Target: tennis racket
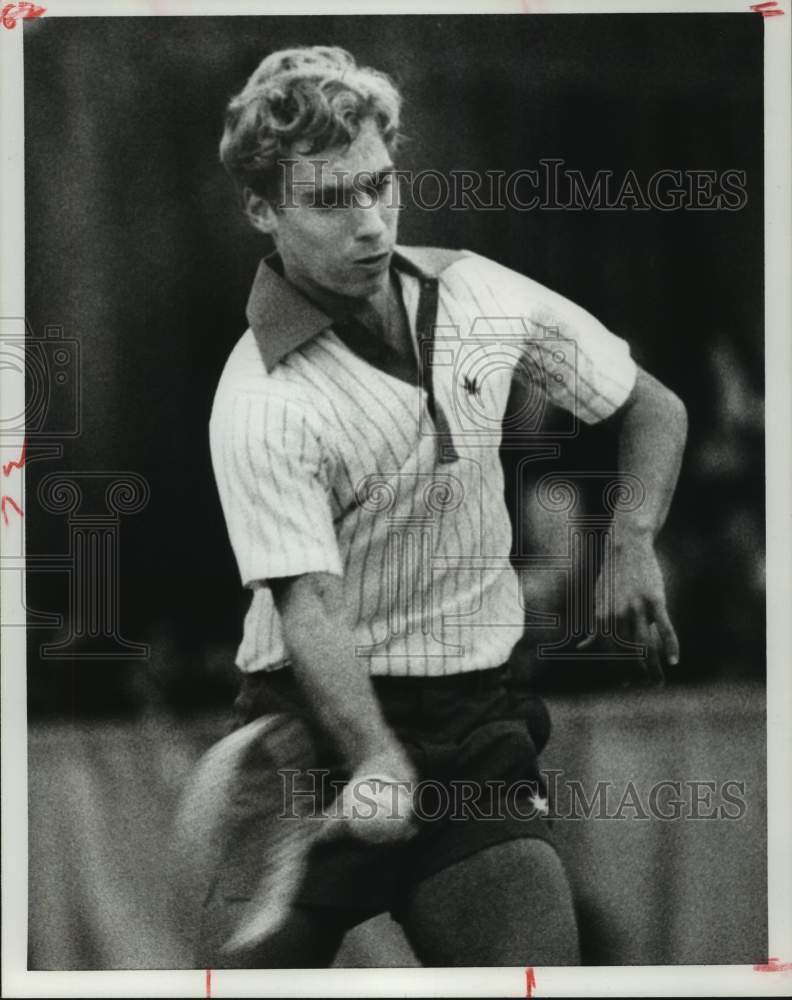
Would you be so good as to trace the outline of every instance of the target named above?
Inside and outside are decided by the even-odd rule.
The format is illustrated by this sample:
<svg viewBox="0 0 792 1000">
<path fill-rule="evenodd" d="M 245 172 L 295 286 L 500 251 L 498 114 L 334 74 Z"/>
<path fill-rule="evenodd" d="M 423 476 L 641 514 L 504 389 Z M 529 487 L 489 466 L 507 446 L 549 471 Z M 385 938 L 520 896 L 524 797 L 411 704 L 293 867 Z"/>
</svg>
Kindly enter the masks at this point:
<svg viewBox="0 0 792 1000">
<path fill-rule="evenodd" d="M 183 930 L 194 943 L 200 935 L 200 915 L 213 895 L 224 892 L 228 897 L 247 900 L 236 926 L 230 929 L 220 949 L 228 954 L 256 945 L 282 927 L 303 880 L 311 847 L 319 840 L 351 835 L 366 840 L 391 839 L 394 823 L 371 822 L 370 810 L 356 817 L 349 793 L 356 781 L 365 782 L 375 794 L 395 782 L 386 775 L 357 776 L 343 790 L 339 803 L 323 814 L 314 783 L 316 752 L 306 727 L 294 717 L 280 714 L 258 718 L 218 742 L 199 761 L 186 788 L 177 813 L 175 836 L 180 891 L 179 910 L 191 920 Z M 403 801 L 401 817 L 409 811 L 409 799 Z"/>
<path fill-rule="evenodd" d="M 302 880 L 310 847 L 323 832 L 327 835 L 328 819 L 313 819 L 296 813 L 300 799 L 287 800 L 283 775 L 295 772 L 292 789 L 304 784 L 316 758 L 307 729 L 297 719 L 284 715 L 264 715 L 220 740 L 200 759 L 181 798 L 176 818 L 175 837 L 180 912 L 186 917 L 184 930 L 189 939 L 198 939 L 200 914 L 214 892 L 250 897 L 239 924 L 223 947 L 229 952 L 261 940 L 281 927 Z M 251 897 L 250 882 L 256 887 Z"/>
</svg>

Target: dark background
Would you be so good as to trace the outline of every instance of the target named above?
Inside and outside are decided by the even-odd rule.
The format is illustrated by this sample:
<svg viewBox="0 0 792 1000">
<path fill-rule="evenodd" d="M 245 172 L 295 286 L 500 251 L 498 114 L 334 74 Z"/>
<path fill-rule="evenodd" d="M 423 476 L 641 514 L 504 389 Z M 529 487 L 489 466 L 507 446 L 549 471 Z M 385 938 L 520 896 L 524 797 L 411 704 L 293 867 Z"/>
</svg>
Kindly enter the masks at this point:
<svg viewBox="0 0 792 1000">
<path fill-rule="evenodd" d="M 224 732 L 233 686 L 233 658 L 245 607 L 210 469 L 207 424 L 214 388 L 226 356 L 246 326 L 244 307 L 258 258 L 269 249 L 244 222 L 216 154 L 224 107 L 266 53 L 288 44 L 336 43 L 395 77 L 405 95 L 403 168 L 511 172 L 557 156 L 589 177 L 602 168 L 620 178 L 631 168 L 644 184 L 657 169 L 744 170 L 748 201 L 740 212 L 421 212 L 408 205 L 402 217 L 401 241 L 470 248 L 512 266 L 576 300 L 629 340 L 636 358 L 685 399 L 691 431 L 679 489 L 660 543 L 670 604 L 684 653 L 665 690 L 621 689 L 614 665 L 555 661 L 541 673 L 555 728 L 542 762 L 584 782 L 635 782 L 643 795 L 658 780 L 742 781 L 748 810 L 741 822 L 558 822 L 557 843 L 573 882 L 586 964 L 748 964 L 767 961 L 764 640 L 762 17 L 746 14 L 409 17 L 45 18 L 24 24 L 27 315 L 36 336 L 55 323 L 81 347 L 80 435 L 66 440 L 59 460 L 28 457 L 24 522 L 29 554 L 47 559 L 70 552 L 69 518 L 42 509 L 36 486 L 52 472 L 133 472 L 146 477 L 152 496 L 142 512 L 120 518 L 120 632 L 127 640 L 150 643 L 150 656 L 139 660 L 47 659 L 40 648 L 86 626 L 67 617 L 69 574 L 28 570 L 28 605 L 34 610 L 67 613 L 66 629 L 29 629 L 29 967 L 40 969 L 182 968 L 192 964 L 168 911 L 173 810 L 196 758 Z M 384 916 L 350 935 L 338 964 L 384 967 L 415 962 L 394 924 Z M 615 458 L 607 428 L 596 428 L 565 444 L 555 470 L 613 469 Z M 65 420 L 64 391 L 52 392 L 51 421 Z"/>
<path fill-rule="evenodd" d="M 232 662 L 246 603 L 231 555 L 210 466 L 207 427 L 213 391 L 226 356 L 246 326 L 244 307 L 257 260 L 269 248 L 246 224 L 216 154 L 224 107 L 265 54 L 289 44 L 338 44 L 394 77 L 403 90 L 405 143 L 398 164 L 407 169 L 506 171 L 537 167 L 540 158 L 558 157 L 590 178 L 598 169 L 635 173 L 644 184 L 657 169 L 738 169 L 747 172 L 747 203 L 741 211 L 423 212 L 408 204 L 401 221 L 400 241 L 470 248 L 526 273 L 580 303 L 630 342 L 636 359 L 682 396 L 689 410 L 690 436 L 680 487 L 661 542 L 671 607 L 685 654 L 670 682 L 764 678 L 762 18 L 749 13 L 705 15 L 259 17 L 42 19 L 25 25 L 26 313 L 35 335 L 57 323 L 81 348 L 81 434 L 66 442 L 62 460 L 31 463 L 27 470 L 26 541 L 29 554 L 63 553 L 67 543 L 66 520 L 36 506 L 35 484 L 51 471 L 134 470 L 150 483 L 151 500 L 141 513 L 121 519 L 120 627 L 125 638 L 153 645 L 145 662 L 42 661 L 38 646 L 59 637 L 50 629 L 29 629 L 30 706 L 33 713 L 133 709 L 154 696 L 177 708 L 227 700 L 232 688 Z M 595 468 L 612 461 L 612 445 L 598 428 L 566 446 L 558 468 Z M 66 574 L 28 574 L 28 605 L 36 610 L 66 610 Z M 581 683 L 581 671 L 559 664 L 543 682 L 562 687 Z M 611 675 L 587 667 L 587 680 Z"/>
</svg>

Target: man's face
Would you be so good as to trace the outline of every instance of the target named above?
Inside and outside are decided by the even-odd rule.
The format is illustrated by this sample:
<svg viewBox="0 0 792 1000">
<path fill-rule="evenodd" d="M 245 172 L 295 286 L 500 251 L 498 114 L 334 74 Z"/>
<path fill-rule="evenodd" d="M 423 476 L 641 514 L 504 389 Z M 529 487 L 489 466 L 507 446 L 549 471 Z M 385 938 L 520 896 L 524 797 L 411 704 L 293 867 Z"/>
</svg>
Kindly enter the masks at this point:
<svg viewBox="0 0 792 1000">
<path fill-rule="evenodd" d="M 354 299 L 369 298 L 385 286 L 397 231 L 398 209 L 393 162 L 373 119 L 363 119 L 358 135 L 349 146 L 306 155 L 295 149 L 291 157 L 295 162 L 284 166 L 284 190 L 281 208 L 269 213 L 270 229 L 283 262 L 287 277 L 309 294 L 327 292 Z"/>
</svg>

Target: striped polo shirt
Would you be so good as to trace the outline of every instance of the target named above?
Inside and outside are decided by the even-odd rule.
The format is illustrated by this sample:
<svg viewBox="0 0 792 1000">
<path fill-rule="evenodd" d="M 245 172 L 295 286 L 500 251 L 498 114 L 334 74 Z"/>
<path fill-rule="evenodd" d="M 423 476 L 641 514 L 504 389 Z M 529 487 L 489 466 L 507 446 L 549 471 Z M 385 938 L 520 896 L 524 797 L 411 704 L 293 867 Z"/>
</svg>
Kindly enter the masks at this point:
<svg viewBox="0 0 792 1000">
<path fill-rule="evenodd" d="M 247 304 L 250 327 L 234 347 L 220 378 L 209 425 L 212 461 L 229 535 L 244 586 L 253 592 L 236 661 L 242 671 L 275 669 L 289 657 L 268 580 L 320 571 L 341 576 L 352 623 L 355 656 L 366 662 L 371 674 L 425 676 L 490 668 L 504 663 L 524 629 L 520 581 L 509 560 L 512 537 L 499 452 L 508 397 L 514 378 L 522 383 L 520 427 L 539 426 L 548 399 L 567 410 L 571 421 L 599 422 L 624 404 L 634 384 L 637 369 L 627 346 L 586 311 L 529 278 L 472 252 L 400 246 L 392 259 L 416 353 L 417 379 L 408 383 L 350 348 L 331 318 L 262 260 Z"/>
</svg>

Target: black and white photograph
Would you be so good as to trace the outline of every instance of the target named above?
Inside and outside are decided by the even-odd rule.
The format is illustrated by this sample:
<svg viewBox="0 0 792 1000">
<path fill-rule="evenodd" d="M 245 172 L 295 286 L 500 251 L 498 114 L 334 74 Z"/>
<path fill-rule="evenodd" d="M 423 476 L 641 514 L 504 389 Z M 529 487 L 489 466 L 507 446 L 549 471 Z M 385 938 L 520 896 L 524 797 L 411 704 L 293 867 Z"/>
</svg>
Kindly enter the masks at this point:
<svg viewBox="0 0 792 1000">
<path fill-rule="evenodd" d="M 789 9 L 776 3 L 582 4 L 401 5 L 140 4 L 53 3 L 8 3 L 2 9 L 3 108 L 2 411 L 3 996 L 310 996 L 339 991 L 337 995 L 688 995 L 787 995 L 792 987 L 792 874 L 790 844 L 790 644 Z"/>
</svg>

